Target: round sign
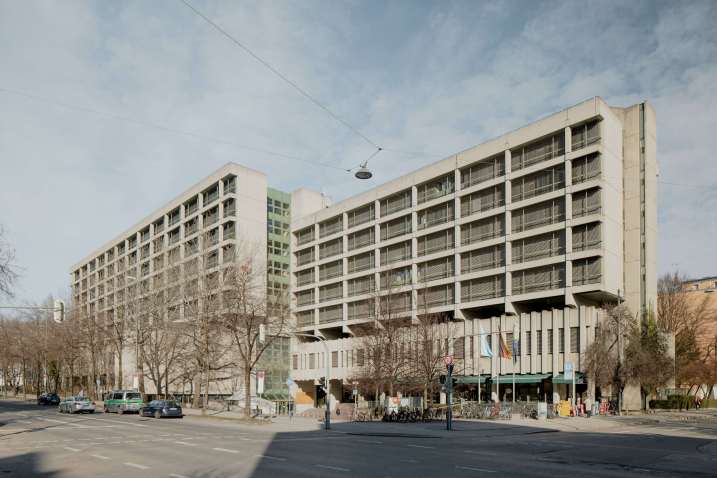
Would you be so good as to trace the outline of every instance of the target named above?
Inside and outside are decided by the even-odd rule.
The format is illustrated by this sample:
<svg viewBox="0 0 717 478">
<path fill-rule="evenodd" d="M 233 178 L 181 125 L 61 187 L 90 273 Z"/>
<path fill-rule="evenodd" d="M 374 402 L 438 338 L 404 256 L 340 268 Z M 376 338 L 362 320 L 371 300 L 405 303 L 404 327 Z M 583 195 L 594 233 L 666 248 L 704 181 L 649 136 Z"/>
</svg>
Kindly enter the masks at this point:
<svg viewBox="0 0 717 478">
<path fill-rule="evenodd" d="M 398 397 L 393 397 L 392 400 L 394 404 L 397 404 L 398 402 Z"/>
<path fill-rule="evenodd" d="M 262 379 L 264 378 L 264 372 L 258 372 L 258 377 Z"/>
<path fill-rule="evenodd" d="M 447 365 L 451 365 L 453 362 L 453 357 L 449 355 L 446 355 L 444 359 L 444 364 Z"/>
<path fill-rule="evenodd" d="M 286 381 L 286 385 L 290 387 L 292 386 L 294 382 L 293 379 L 289 378 L 287 378 Z"/>
</svg>

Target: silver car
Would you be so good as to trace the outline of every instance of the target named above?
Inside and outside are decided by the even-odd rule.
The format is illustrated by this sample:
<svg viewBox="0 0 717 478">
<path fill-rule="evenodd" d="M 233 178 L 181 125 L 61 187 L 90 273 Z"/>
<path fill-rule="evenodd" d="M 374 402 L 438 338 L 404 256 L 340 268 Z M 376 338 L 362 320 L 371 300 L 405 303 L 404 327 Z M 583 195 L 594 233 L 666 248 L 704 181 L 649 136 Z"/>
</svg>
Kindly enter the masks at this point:
<svg viewBox="0 0 717 478">
<path fill-rule="evenodd" d="M 67 397 L 65 400 L 61 401 L 58 409 L 59 413 L 68 412 L 71 414 L 77 413 L 88 412 L 92 415 L 95 411 L 96 405 L 94 401 L 88 397 Z"/>
</svg>

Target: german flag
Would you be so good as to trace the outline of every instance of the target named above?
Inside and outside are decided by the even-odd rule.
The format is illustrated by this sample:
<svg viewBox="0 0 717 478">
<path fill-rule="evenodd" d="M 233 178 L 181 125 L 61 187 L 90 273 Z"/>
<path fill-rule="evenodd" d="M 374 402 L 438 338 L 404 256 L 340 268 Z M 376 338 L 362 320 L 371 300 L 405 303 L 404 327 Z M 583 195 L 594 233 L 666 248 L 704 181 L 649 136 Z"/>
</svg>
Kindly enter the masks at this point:
<svg viewBox="0 0 717 478">
<path fill-rule="evenodd" d="M 510 350 L 507 345 L 505 339 L 505 338 L 499 326 L 500 346 L 500 354 L 503 358 L 507 359 L 511 359 L 512 357 Z"/>
</svg>

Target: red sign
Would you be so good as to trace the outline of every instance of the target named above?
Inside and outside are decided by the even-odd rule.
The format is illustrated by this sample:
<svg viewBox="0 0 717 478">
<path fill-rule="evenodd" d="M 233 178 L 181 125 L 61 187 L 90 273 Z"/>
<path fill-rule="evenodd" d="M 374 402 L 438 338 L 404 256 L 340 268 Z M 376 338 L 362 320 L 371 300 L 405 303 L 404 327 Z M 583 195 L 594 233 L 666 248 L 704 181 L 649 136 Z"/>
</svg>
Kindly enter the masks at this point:
<svg viewBox="0 0 717 478">
<path fill-rule="evenodd" d="M 264 378 L 264 372 L 258 372 L 258 377 L 262 379 Z"/>
<path fill-rule="evenodd" d="M 444 364 L 447 365 L 451 365 L 453 362 L 453 357 L 449 355 L 446 355 L 444 359 Z"/>
</svg>

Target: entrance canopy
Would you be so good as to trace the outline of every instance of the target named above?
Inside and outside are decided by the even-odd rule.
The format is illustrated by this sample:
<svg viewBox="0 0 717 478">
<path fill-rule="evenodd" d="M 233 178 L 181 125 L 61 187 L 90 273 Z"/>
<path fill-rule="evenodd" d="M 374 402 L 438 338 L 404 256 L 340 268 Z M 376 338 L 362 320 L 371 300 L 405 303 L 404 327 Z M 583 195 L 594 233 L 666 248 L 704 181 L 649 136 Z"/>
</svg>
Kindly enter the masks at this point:
<svg viewBox="0 0 717 478">
<path fill-rule="evenodd" d="M 515 383 L 539 383 L 550 376 L 550 374 L 523 374 L 519 375 L 515 375 Z M 495 376 L 488 379 L 491 384 L 497 383 L 504 384 L 513 384 L 513 375 L 501 375 L 498 381 Z"/>
<path fill-rule="evenodd" d="M 571 384 L 574 382 L 570 379 L 571 380 L 566 380 L 563 373 L 560 373 L 553 377 L 552 380 L 553 383 L 567 384 Z M 575 383 L 578 384 L 583 383 L 583 374 L 578 372 L 576 373 L 575 374 Z"/>
</svg>

